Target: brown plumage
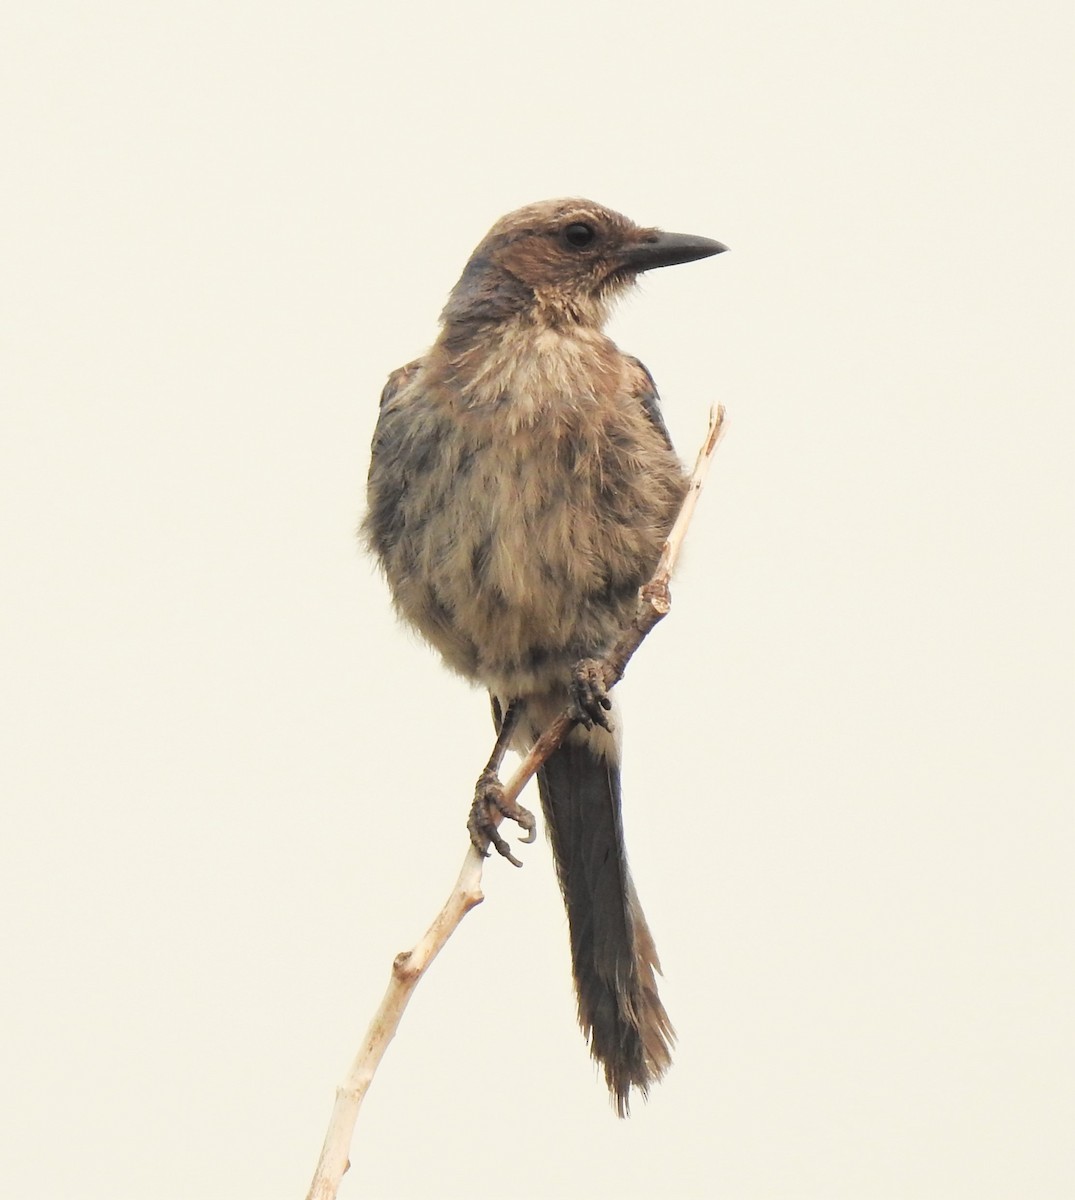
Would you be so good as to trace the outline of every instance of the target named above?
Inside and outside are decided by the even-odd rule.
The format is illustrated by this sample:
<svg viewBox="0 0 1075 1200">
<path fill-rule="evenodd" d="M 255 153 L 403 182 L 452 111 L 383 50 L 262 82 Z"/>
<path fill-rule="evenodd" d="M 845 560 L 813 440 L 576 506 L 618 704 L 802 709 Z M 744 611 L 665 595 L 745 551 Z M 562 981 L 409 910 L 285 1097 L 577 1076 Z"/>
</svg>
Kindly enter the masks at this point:
<svg viewBox="0 0 1075 1200">
<path fill-rule="evenodd" d="M 639 587 L 649 578 L 685 491 L 685 477 L 662 422 L 652 379 L 639 361 L 621 353 L 601 331 L 611 302 L 642 271 L 723 251 L 720 243 L 638 227 L 618 214 L 583 199 L 533 204 L 500 220 L 476 249 L 443 312 L 441 335 L 426 355 L 393 373 L 386 387 L 373 446 L 364 534 L 384 569 L 399 612 L 437 648 L 450 668 L 488 688 L 498 712 L 514 701 L 521 717 L 515 745 L 522 750 L 571 701 L 574 664 L 606 653 L 633 614 Z M 628 873 L 621 826 L 618 741 L 599 724 L 577 727 L 539 774 L 539 788 L 569 920 L 580 1019 L 621 1115 L 625 1115 L 632 1086 L 644 1092 L 668 1067 L 673 1031 L 656 990 L 657 954 Z"/>
</svg>

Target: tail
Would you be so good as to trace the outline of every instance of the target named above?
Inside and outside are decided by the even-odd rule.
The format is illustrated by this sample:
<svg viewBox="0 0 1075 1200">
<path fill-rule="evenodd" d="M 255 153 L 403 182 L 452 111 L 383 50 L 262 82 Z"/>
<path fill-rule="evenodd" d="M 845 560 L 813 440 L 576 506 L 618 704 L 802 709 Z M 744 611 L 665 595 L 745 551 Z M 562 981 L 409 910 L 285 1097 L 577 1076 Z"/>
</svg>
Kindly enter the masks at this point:
<svg viewBox="0 0 1075 1200">
<path fill-rule="evenodd" d="M 627 1116 L 632 1086 L 644 1095 L 670 1066 L 674 1031 L 658 995 L 655 974 L 661 972 L 658 956 L 628 872 L 621 819 L 620 771 L 617 762 L 598 753 L 577 732 L 549 758 L 538 773 L 539 789 L 568 918 L 579 1021 L 595 1059 L 603 1065 L 606 1081 L 619 1116 Z"/>
</svg>

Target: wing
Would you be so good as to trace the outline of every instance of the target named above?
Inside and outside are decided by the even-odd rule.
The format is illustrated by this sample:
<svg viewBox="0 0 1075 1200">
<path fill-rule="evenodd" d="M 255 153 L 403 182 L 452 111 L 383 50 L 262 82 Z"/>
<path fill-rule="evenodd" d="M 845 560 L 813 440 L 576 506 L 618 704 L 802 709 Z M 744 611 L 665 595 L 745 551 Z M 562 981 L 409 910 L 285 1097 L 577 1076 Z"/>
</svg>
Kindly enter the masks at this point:
<svg viewBox="0 0 1075 1200">
<path fill-rule="evenodd" d="M 394 543 L 402 533 L 402 518 L 401 501 L 407 485 L 407 475 L 400 471 L 397 460 L 398 448 L 406 426 L 406 415 L 394 402 L 421 367 L 423 360 L 417 359 L 391 373 L 381 395 L 379 418 L 373 435 L 367 485 L 367 513 L 361 526 L 361 534 L 374 552 L 383 557 L 387 547 Z"/>
<path fill-rule="evenodd" d="M 668 449 L 674 450 L 674 448 L 660 409 L 660 399 L 654 379 L 643 363 L 636 357 L 628 356 L 629 361 L 636 371 L 638 386 L 636 394 L 648 419 L 660 435 Z"/>
<path fill-rule="evenodd" d="M 404 385 L 413 377 L 423 364 L 424 359 L 419 358 L 393 371 L 390 375 L 382 392 L 380 400 L 380 408 L 384 409 Z"/>
<path fill-rule="evenodd" d="M 419 358 L 397 369 L 391 373 L 381 394 L 379 405 L 379 416 L 373 437 L 371 451 L 371 474 L 374 467 L 377 454 L 384 444 L 389 425 L 393 401 L 422 366 L 424 360 Z"/>
</svg>

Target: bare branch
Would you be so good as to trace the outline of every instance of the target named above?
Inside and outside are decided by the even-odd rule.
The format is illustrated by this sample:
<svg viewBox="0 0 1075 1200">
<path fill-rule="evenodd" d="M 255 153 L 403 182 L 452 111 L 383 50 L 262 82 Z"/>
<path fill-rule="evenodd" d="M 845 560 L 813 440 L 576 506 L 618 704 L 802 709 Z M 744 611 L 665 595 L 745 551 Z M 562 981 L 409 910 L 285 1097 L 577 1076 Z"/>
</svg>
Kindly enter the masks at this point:
<svg viewBox="0 0 1075 1200">
<path fill-rule="evenodd" d="M 349 1149 L 358 1113 L 377 1068 L 398 1027 L 406 1005 L 423 974 L 469 910 L 481 902 L 482 857 L 471 846 L 447 902 L 421 940 L 409 951 L 401 952 L 394 961 L 388 988 L 343 1083 L 337 1089 L 335 1104 L 307 1200 L 335 1200 L 343 1176 L 349 1165 Z M 710 414 L 708 433 L 696 460 L 684 502 L 666 541 L 654 577 L 641 590 L 637 614 L 604 661 L 606 687 L 612 687 L 623 675 L 628 662 L 650 631 L 670 611 L 670 580 L 712 458 L 724 427 L 724 406 L 717 406 Z M 515 800 L 527 782 L 567 736 L 575 722 L 565 710 L 539 738 L 504 788 L 505 798 Z"/>
<path fill-rule="evenodd" d="M 406 1006 L 421 977 L 468 911 L 484 900 L 480 887 L 483 859 L 471 846 L 449 898 L 425 934 L 412 950 L 400 952 L 394 960 L 388 988 L 372 1020 L 344 1081 L 337 1089 L 335 1103 L 317 1167 L 306 1200 L 335 1200 L 340 1182 L 349 1165 L 349 1149 L 359 1110 L 378 1066 L 397 1029 Z"/>
</svg>

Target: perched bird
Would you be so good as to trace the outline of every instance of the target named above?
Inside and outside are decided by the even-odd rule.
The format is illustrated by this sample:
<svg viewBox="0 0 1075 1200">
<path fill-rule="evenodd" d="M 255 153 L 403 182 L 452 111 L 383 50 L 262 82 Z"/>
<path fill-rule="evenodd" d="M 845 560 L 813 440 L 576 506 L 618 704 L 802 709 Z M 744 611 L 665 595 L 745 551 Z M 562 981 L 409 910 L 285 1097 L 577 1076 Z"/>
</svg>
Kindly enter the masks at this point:
<svg viewBox="0 0 1075 1200">
<path fill-rule="evenodd" d="M 448 666 L 489 690 L 500 752 L 509 742 L 522 752 L 572 702 L 579 723 L 538 773 L 539 791 L 568 917 L 579 1020 L 621 1116 L 626 1115 L 632 1087 L 644 1093 L 668 1068 L 674 1032 L 657 992 L 658 956 L 627 868 L 621 818 L 619 737 L 613 729 L 599 663 L 634 614 L 640 586 L 649 579 L 686 491 L 685 475 L 663 422 L 652 377 L 638 360 L 622 353 L 602 331 L 611 305 L 645 270 L 702 259 L 726 249 L 718 241 L 641 227 L 619 214 L 585 199 L 563 199 L 529 205 L 500 219 L 472 254 L 442 313 L 440 335 L 427 354 L 392 373 L 383 394 L 373 445 L 363 534 L 387 577 L 398 612 L 438 650 Z M 512 856 L 490 815 L 498 807 L 529 830 L 534 822 L 524 808 L 502 804 L 496 754 L 478 782 L 469 828 L 476 845 Z"/>
</svg>

